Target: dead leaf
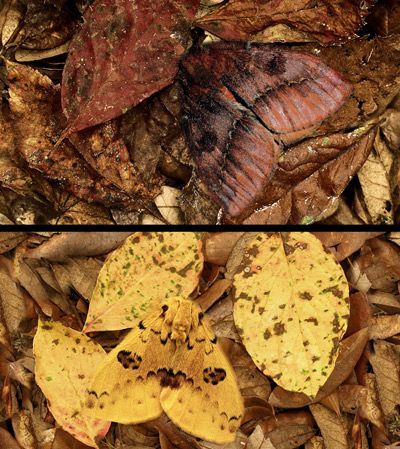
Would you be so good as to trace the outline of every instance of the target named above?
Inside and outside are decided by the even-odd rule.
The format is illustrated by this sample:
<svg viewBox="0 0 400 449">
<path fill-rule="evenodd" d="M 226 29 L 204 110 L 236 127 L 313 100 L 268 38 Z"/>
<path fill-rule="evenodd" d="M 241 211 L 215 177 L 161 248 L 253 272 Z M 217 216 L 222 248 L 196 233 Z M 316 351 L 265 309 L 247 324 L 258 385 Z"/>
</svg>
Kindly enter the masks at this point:
<svg viewBox="0 0 400 449">
<path fill-rule="evenodd" d="M 383 232 L 365 232 L 359 231 L 357 232 L 313 232 L 313 234 L 321 240 L 325 247 L 334 250 L 335 257 L 340 262 L 350 256 L 357 251 L 364 245 L 365 241 L 383 234 Z"/>
<path fill-rule="evenodd" d="M 219 233 L 213 233 L 208 236 L 205 241 L 204 253 L 205 261 L 213 264 L 225 266 L 229 257 L 231 252 L 238 240 L 243 234 L 242 232 L 221 232 Z"/>
<path fill-rule="evenodd" d="M 166 186 L 162 186 L 160 195 L 155 198 L 153 201 L 168 224 L 173 225 L 184 224 L 182 213 L 179 207 L 179 198 L 182 192 L 178 189 Z"/>
<path fill-rule="evenodd" d="M 261 426 L 258 425 L 250 436 L 249 436 L 246 448 L 249 449 L 277 449 L 273 444 L 269 438 L 265 438 L 264 433 L 261 427 Z"/>
<path fill-rule="evenodd" d="M 218 279 L 200 296 L 196 298 L 196 301 L 204 311 L 207 311 L 226 291 L 230 289 L 232 282 L 227 279 Z"/>
<path fill-rule="evenodd" d="M 27 238 L 27 234 L 26 234 L 22 232 L 2 232 L 0 235 L 0 254 L 7 252 L 16 247 L 16 246 Z"/>
<path fill-rule="evenodd" d="M 399 356 L 395 349 L 395 346 L 382 340 L 374 341 L 374 352 L 369 355 L 369 360 L 373 368 L 375 374 L 379 397 L 379 401 L 386 419 L 396 412 L 396 408 L 400 403 L 400 361 Z"/>
<path fill-rule="evenodd" d="M 324 385 L 323 385 L 315 399 L 316 402 L 328 395 L 346 380 L 355 366 L 364 350 L 365 346 L 368 341 L 368 329 L 364 328 L 344 340 L 340 343 L 338 357 L 333 371 Z M 290 392 L 278 386 L 272 391 L 268 402 L 275 407 L 296 408 L 305 406 L 311 402 L 310 398 L 301 393 Z"/>
<path fill-rule="evenodd" d="M 274 175 L 268 187 L 263 203 L 269 205 L 254 213 L 244 220 L 245 224 L 291 223 L 308 224 L 318 220 L 320 215 L 327 209 L 335 197 L 340 195 L 351 178 L 363 164 L 371 150 L 377 129 L 367 127 L 365 130 L 360 130 L 351 136 L 340 134 L 310 139 L 288 150 L 280 159 Z M 313 198 L 312 202 L 308 201 L 309 198 Z"/>
<path fill-rule="evenodd" d="M 287 235 L 260 233 L 247 247 L 233 280 L 235 291 L 234 316 L 235 324 L 247 350 L 260 370 L 271 377 L 278 385 L 291 391 L 302 392 L 314 398 L 333 370 L 338 352 L 339 343 L 345 332 L 349 315 L 348 292 L 348 284 L 342 268 L 331 254 L 327 254 L 319 240 L 310 233 L 300 233 L 292 232 Z"/>
<path fill-rule="evenodd" d="M 342 416 L 338 416 L 332 411 L 320 404 L 313 404 L 309 406 L 312 414 L 317 423 L 323 437 L 326 449 L 349 449 L 351 448 L 347 434 L 347 426 Z"/>
<path fill-rule="evenodd" d="M 2 427 L 0 429 L 0 443 L 2 447 L 9 449 L 21 449 L 21 447 L 8 431 Z"/>
<path fill-rule="evenodd" d="M 380 339 L 386 339 L 390 337 L 400 333 L 400 314 L 395 315 L 377 316 L 372 317 L 369 321 L 369 338 L 377 340 Z"/>
<path fill-rule="evenodd" d="M 393 156 L 380 139 L 378 133 L 375 140 L 375 145 L 364 164 L 356 174 L 360 182 L 363 195 L 363 199 L 368 213 L 371 218 L 370 222 L 374 224 L 394 224 L 394 211 L 392 195 L 392 189 L 390 183 L 390 173 L 393 162 Z M 391 160 L 386 162 L 384 158 L 390 158 Z M 377 150 L 380 144 L 380 151 Z"/>
<path fill-rule="evenodd" d="M 26 257 L 39 259 L 42 258 L 57 262 L 61 262 L 66 261 L 69 257 L 88 256 L 95 256 L 109 253 L 122 243 L 133 232 L 109 232 L 105 233 L 99 232 L 69 232 L 53 236 L 39 246 L 26 252 Z"/>
<path fill-rule="evenodd" d="M 313 436 L 310 440 L 305 443 L 305 449 L 325 449 L 324 441 L 322 437 L 320 436 Z"/>
<path fill-rule="evenodd" d="M 265 2 L 258 0 L 253 2 L 238 0 L 230 0 L 227 4 L 196 21 L 197 25 L 223 39 L 240 40 L 251 40 L 255 34 L 277 24 L 285 24 L 291 29 L 305 33 L 308 39 L 317 40 L 326 44 L 337 42 L 356 37 L 356 31 L 360 28 L 367 13 L 371 2 L 367 2 L 363 9 L 349 1 L 344 2 L 334 1 L 327 4 L 321 0 L 311 4 L 305 0 L 285 1 L 287 0 L 269 1 Z"/>
<path fill-rule="evenodd" d="M 377 388 L 376 379 L 376 375 L 370 373 L 366 373 L 365 378 L 365 389 L 361 390 L 359 400 L 359 412 L 360 416 L 370 421 L 373 425 L 382 430 L 385 430 L 384 422 L 382 413 L 379 402 Z"/>
<path fill-rule="evenodd" d="M 59 89 L 53 85 L 50 79 L 29 67 L 14 63 L 8 62 L 7 68 L 9 84 L 10 106 L 14 120 L 14 128 L 16 143 L 21 154 L 32 169 L 39 171 L 78 197 L 90 202 L 95 201 L 107 205 L 128 205 L 131 201 L 130 197 L 93 170 L 86 161 L 79 157 L 79 153 L 68 140 L 55 146 L 64 122 L 59 105 Z"/>
<path fill-rule="evenodd" d="M 48 400 L 50 409 L 57 422 L 77 439 L 92 447 L 98 447 L 95 441 L 96 436 L 104 437 L 111 423 L 83 415 L 81 411 L 83 397 L 97 366 L 104 358 L 106 354 L 102 347 L 81 333 L 66 327 L 59 323 L 39 320 L 38 327 L 34 340 L 35 372 L 35 379 Z"/>
<path fill-rule="evenodd" d="M 69 49 L 69 55 L 63 72 L 62 95 L 63 110 L 69 121 L 67 134 L 90 127 L 114 118 L 154 93 L 171 84 L 176 74 L 178 61 L 188 45 L 190 25 L 199 4 L 199 0 L 183 0 L 176 2 L 169 0 L 161 4 L 155 4 L 151 7 L 137 0 L 97 0 L 93 7 L 86 10 L 84 17 L 85 21 L 80 31 L 74 38 Z M 136 70 L 139 65 L 141 70 Z"/>
<path fill-rule="evenodd" d="M 115 330 L 135 327 L 143 318 L 147 314 L 159 307 L 162 300 L 180 295 L 187 298 L 195 289 L 198 284 L 200 274 L 203 268 L 202 243 L 198 234 L 190 232 L 176 234 L 172 232 L 157 233 L 153 232 L 138 232 L 127 238 L 123 244 L 108 257 L 101 270 L 91 300 L 83 332 Z"/>
</svg>

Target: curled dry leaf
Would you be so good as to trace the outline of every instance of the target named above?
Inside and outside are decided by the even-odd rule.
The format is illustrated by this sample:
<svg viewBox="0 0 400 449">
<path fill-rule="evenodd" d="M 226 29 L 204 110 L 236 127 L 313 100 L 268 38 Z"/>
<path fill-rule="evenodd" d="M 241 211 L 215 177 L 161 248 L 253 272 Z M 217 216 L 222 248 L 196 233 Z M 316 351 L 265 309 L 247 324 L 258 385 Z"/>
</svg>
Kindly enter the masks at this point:
<svg viewBox="0 0 400 449">
<path fill-rule="evenodd" d="M 189 42 L 190 25 L 199 4 L 199 0 L 168 0 L 164 2 L 150 3 L 140 0 L 96 0 L 92 7 L 87 9 L 84 15 L 85 21 L 80 31 L 74 38 L 69 49 L 69 55 L 63 72 L 62 95 L 63 110 L 68 119 L 67 134 L 104 122 L 120 115 L 132 106 L 172 83 L 177 71 L 179 58 L 184 52 Z"/>
<path fill-rule="evenodd" d="M 122 329 L 135 327 L 145 315 L 159 306 L 162 300 L 176 296 L 189 297 L 197 285 L 203 267 L 202 242 L 194 232 L 185 232 L 177 234 L 172 232 L 166 232 L 160 233 L 148 232 L 146 233 L 136 233 L 126 239 L 123 245 L 111 254 L 101 269 L 91 301 L 85 325 L 84 332 Z"/>
<path fill-rule="evenodd" d="M 291 233 L 285 238 L 278 234 L 259 234 L 248 246 L 234 277 L 235 296 L 234 313 L 235 324 L 246 348 L 256 364 L 265 374 L 271 376 L 277 384 L 289 390 L 302 392 L 314 398 L 319 389 L 325 382 L 334 368 L 340 341 L 345 331 L 349 314 L 348 293 L 348 285 L 341 267 L 331 254 L 326 252 L 317 238 L 308 233 Z"/>
<path fill-rule="evenodd" d="M 374 2 L 366 1 L 363 8 L 348 0 L 343 2 L 336 0 L 327 3 L 321 0 L 311 3 L 306 0 L 288 0 L 266 1 L 230 0 L 220 8 L 197 20 L 197 25 L 221 38 L 231 40 L 251 40 L 264 30 L 277 24 L 284 24 L 291 30 L 303 32 L 299 36 L 301 41 L 308 40 L 316 40 L 326 44 L 342 41 L 356 37 L 356 33 L 363 23 L 363 18 L 367 15 L 369 5 Z"/>
<path fill-rule="evenodd" d="M 81 413 L 81 402 L 93 374 L 106 355 L 102 347 L 81 333 L 66 327 L 59 323 L 39 320 L 38 327 L 34 340 L 33 348 L 35 359 L 35 379 L 48 400 L 49 408 L 58 423 L 78 440 L 92 447 L 98 447 L 95 441 L 95 437 L 104 437 L 110 426 L 108 422 L 86 416 Z"/>
<path fill-rule="evenodd" d="M 331 393 L 349 377 L 364 350 L 368 340 L 368 329 L 364 328 L 345 339 L 339 345 L 339 352 L 333 372 L 322 387 L 316 397 L 314 402 L 318 401 Z M 275 407 L 294 408 L 302 407 L 310 403 L 310 398 L 301 393 L 289 392 L 278 385 L 269 396 L 269 403 Z"/>
<path fill-rule="evenodd" d="M 88 256 L 95 256 L 109 253 L 122 243 L 132 232 L 66 232 L 59 234 L 54 234 L 46 241 L 39 246 L 26 252 L 26 257 L 39 259 L 42 258 L 57 262 L 61 262 L 66 261 L 69 257 Z"/>
</svg>

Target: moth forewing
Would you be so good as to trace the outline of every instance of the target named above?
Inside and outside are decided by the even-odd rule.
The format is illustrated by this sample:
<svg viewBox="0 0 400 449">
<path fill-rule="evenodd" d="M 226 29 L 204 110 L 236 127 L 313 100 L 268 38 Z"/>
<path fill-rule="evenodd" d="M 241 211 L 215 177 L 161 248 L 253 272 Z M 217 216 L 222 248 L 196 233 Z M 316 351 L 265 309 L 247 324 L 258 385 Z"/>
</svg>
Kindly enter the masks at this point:
<svg viewBox="0 0 400 449">
<path fill-rule="evenodd" d="M 243 415 L 243 403 L 233 368 L 217 342 L 217 339 L 198 305 L 191 301 L 181 298 L 173 298 L 165 301 L 158 312 L 152 314 L 140 323 L 138 329 L 131 331 L 119 345 L 108 354 L 95 376 L 85 402 L 85 410 L 92 416 L 122 423 L 138 423 L 157 418 L 163 410 L 176 425 L 186 432 L 209 441 L 224 443 L 233 441 Z"/>
<path fill-rule="evenodd" d="M 205 320 L 203 318 L 197 328 L 192 330 L 188 340 L 193 342 L 191 347 L 183 346 L 176 351 L 172 363 L 176 373 L 181 373 L 179 385 L 168 385 L 163 388 L 160 396 L 162 408 L 173 422 L 184 431 L 195 436 L 220 444 L 234 441 L 238 429 L 243 415 L 243 402 L 234 372 L 229 361 L 218 344 L 213 332 Z"/>
</svg>

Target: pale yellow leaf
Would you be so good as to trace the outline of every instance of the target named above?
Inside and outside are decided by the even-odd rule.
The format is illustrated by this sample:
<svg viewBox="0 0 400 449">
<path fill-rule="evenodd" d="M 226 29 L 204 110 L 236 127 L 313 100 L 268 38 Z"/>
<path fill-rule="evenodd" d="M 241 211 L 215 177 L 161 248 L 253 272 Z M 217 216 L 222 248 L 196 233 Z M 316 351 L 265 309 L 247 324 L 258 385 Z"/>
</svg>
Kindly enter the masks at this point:
<svg viewBox="0 0 400 449">
<path fill-rule="evenodd" d="M 234 313 L 235 324 L 246 348 L 256 364 L 264 373 L 272 377 L 276 383 L 287 390 L 301 392 L 314 397 L 325 382 L 334 368 L 339 343 L 346 329 L 349 314 L 348 285 L 343 270 L 332 254 L 326 251 L 319 240 L 310 233 L 290 233 L 285 239 L 279 234 L 259 234 L 248 246 L 234 277 L 235 296 Z"/>
<path fill-rule="evenodd" d="M 35 359 L 35 379 L 47 399 L 50 410 L 59 425 L 77 439 L 87 445 L 94 447 L 98 447 L 95 441 L 96 437 L 104 437 L 110 426 L 109 422 L 85 416 L 81 412 L 82 400 L 90 383 L 91 378 L 95 371 L 106 355 L 102 347 L 83 334 L 67 327 L 58 322 L 47 322 L 39 320 L 37 332 L 34 339 L 33 347 Z"/>
<path fill-rule="evenodd" d="M 188 297 L 196 287 L 203 267 L 202 243 L 199 236 L 192 232 L 148 232 L 144 233 L 138 232 L 127 238 L 123 245 L 111 254 L 101 269 L 90 304 L 84 332 L 94 331 L 115 330 L 134 327 L 147 314 L 160 305 L 164 299 L 176 296 Z"/>
</svg>

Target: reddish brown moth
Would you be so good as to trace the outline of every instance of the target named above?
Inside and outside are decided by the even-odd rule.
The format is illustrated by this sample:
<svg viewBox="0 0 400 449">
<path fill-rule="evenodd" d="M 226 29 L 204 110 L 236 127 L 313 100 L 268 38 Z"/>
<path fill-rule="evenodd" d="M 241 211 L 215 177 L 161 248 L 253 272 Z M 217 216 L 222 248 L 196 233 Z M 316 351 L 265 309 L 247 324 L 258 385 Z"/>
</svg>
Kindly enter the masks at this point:
<svg viewBox="0 0 400 449">
<path fill-rule="evenodd" d="M 352 92 L 352 85 L 337 72 L 326 65 L 317 57 L 271 45 L 234 42 L 221 42 L 192 50 L 182 62 L 180 76 L 183 98 L 182 122 L 191 153 L 197 166 L 198 175 L 208 188 L 215 201 L 233 218 L 240 216 L 261 198 L 272 175 L 283 145 L 299 140 L 309 134 L 325 119 L 341 107 Z"/>
</svg>

